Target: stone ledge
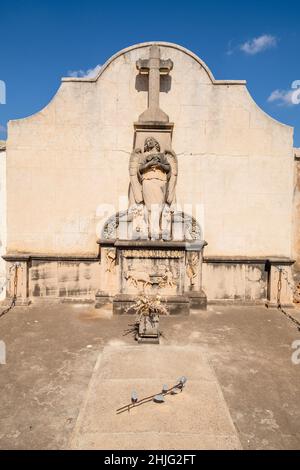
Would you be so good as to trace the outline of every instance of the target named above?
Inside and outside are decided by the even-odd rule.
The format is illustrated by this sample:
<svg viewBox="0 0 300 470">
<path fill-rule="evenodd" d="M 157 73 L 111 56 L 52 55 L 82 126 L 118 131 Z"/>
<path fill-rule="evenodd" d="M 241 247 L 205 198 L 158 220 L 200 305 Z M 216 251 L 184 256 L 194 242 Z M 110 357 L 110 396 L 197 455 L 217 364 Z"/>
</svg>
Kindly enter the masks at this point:
<svg viewBox="0 0 300 470">
<path fill-rule="evenodd" d="M 266 264 L 268 263 L 274 265 L 293 265 L 296 261 L 292 259 L 287 257 L 250 257 L 244 256 L 246 257 L 238 256 L 205 256 L 202 262 L 209 264 L 209 263 L 214 264 Z"/>
<path fill-rule="evenodd" d="M 176 249 L 185 249 L 188 245 L 188 249 L 192 251 L 199 251 L 204 247 L 206 242 L 179 242 L 173 241 L 169 242 L 143 241 L 132 241 L 98 240 L 97 243 L 103 246 L 113 246 L 123 248 L 141 248 Z M 296 260 L 286 257 L 251 257 L 229 256 L 205 256 L 203 260 L 204 263 L 221 264 L 264 264 L 269 263 L 273 265 L 293 265 Z M 23 253 L 10 253 L 1 256 L 6 261 L 24 261 L 24 262 L 32 260 L 51 261 L 100 261 L 100 257 L 93 255 L 61 255 L 45 254 Z"/>
<path fill-rule="evenodd" d="M 190 251 L 200 251 L 207 245 L 207 241 L 199 241 L 195 240 L 187 241 L 167 241 L 135 240 L 98 240 L 97 243 L 101 246 L 113 246 L 117 248 L 133 248 L 148 249 L 146 248 L 154 249 L 156 248 L 161 250 L 164 249 L 180 249 Z"/>
<path fill-rule="evenodd" d="M 280 310 L 279 306 L 278 308 L 278 303 L 267 300 L 267 301 L 263 303 L 265 304 L 266 308 L 271 309 L 275 309 Z M 287 309 L 287 308 L 292 310 L 296 308 L 295 305 L 296 304 L 288 303 L 281 303 L 281 307 Z"/>
<path fill-rule="evenodd" d="M 135 122 L 134 125 L 135 130 L 139 131 L 146 130 L 146 131 L 154 129 L 158 130 L 167 131 L 172 131 L 174 127 L 174 123 L 170 122 L 169 122 L 149 121 L 151 122 Z"/>
<path fill-rule="evenodd" d="M 170 315 L 189 315 L 190 311 L 190 301 L 189 297 L 185 296 L 163 296 L 164 302 L 166 304 L 169 311 Z M 124 315 L 125 310 L 132 305 L 133 305 L 137 298 L 137 295 L 131 294 L 118 294 L 113 299 L 113 313 L 117 315 Z M 126 314 L 131 315 L 135 313 L 130 311 Z"/>
<path fill-rule="evenodd" d="M 240 298 L 238 299 L 209 299 L 207 302 L 208 305 L 225 306 L 234 306 L 239 307 L 237 306 L 242 306 L 246 307 L 247 306 L 251 307 L 258 306 L 266 306 L 267 300 L 268 299 L 259 299 L 249 300 Z"/>
<path fill-rule="evenodd" d="M 41 254 L 37 254 L 29 253 L 31 254 L 21 253 L 11 253 L 13 254 L 8 254 L 1 256 L 4 260 L 9 262 L 20 261 L 27 262 L 35 260 L 40 261 L 96 261 L 100 261 L 99 256 L 89 255 L 63 255 Z"/>
<path fill-rule="evenodd" d="M 189 302 L 189 298 L 187 294 L 183 295 L 168 295 L 160 296 L 168 302 L 171 301 L 175 303 L 187 303 Z M 119 294 L 114 297 L 114 301 L 123 301 L 134 302 L 139 294 Z"/>
</svg>

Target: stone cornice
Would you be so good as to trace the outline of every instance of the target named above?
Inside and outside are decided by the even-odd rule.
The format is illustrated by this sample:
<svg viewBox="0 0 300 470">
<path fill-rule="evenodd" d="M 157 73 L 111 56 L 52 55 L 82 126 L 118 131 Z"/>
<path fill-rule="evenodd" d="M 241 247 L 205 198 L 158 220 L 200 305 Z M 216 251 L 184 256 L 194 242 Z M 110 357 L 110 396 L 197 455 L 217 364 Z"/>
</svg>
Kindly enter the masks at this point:
<svg viewBox="0 0 300 470">
<path fill-rule="evenodd" d="M 45 254 L 23 253 L 10 253 L 2 256 L 5 261 L 14 262 L 28 262 L 33 260 L 42 261 L 68 261 L 81 262 L 89 261 L 93 262 L 95 261 L 99 261 L 99 256 L 91 255 L 59 255 Z"/>
<path fill-rule="evenodd" d="M 238 256 L 205 256 L 203 262 L 210 264 L 265 264 L 267 263 L 273 265 L 292 265 L 296 262 L 292 259 L 287 257 L 272 256 L 260 257 L 250 257 L 244 256 L 246 257 Z"/>
<path fill-rule="evenodd" d="M 19 253 L 10 253 L 2 256 L 5 261 L 12 262 L 29 262 L 33 260 L 40 261 L 49 261 L 99 262 L 100 260 L 100 256 L 91 254 L 81 255 L 57 255 L 49 254 Z M 203 263 L 214 264 L 265 264 L 267 263 L 273 265 L 293 265 L 296 261 L 288 257 L 270 256 L 263 257 L 229 256 L 204 256 Z M 150 249 L 155 247 L 159 249 L 185 249 L 187 244 L 189 246 L 188 250 L 195 251 L 200 250 L 204 247 L 196 243 L 195 245 L 182 242 L 161 242 L 158 246 L 157 242 L 153 242 L 149 241 L 145 246 L 145 242 L 134 242 L 120 241 L 118 242 L 105 240 L 97 243 L 103 246 L 120 248 L 124 249 L 129 247 L 136 249 L 141 248 Z"/>
<path fill-rule="evenodd" d="M 139 240 L 98 240 L 97 243 L 101 246 L 112 246 L 120 249 L 157 249 L 161 250 L 178 249 L 182 249 L 188 251 L 200 251 L 208 244 L 204 241 L 195 241 L 197 240 L 189 241 L 161 241 Z"/>
</svg>

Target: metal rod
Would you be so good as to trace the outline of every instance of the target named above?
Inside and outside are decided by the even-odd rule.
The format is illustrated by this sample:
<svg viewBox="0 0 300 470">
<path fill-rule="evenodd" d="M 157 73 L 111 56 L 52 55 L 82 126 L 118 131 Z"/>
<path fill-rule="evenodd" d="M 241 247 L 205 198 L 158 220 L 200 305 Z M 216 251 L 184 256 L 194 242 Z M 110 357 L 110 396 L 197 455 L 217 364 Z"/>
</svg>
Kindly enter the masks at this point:
<svg viewBox="0 0 300 470">
<path fill-rule="evenodd" d="M 127 410 L 129 411 L 130 409 L 140 405 L 149 401 L 153 400 L 154 397 L 158 395 L 157 393 L 155 394 L 144 398 L 140 400 L 135 403 L 132 403 L 124 406 L 116 410 L 117 414 L 121 414 L 119 413 Z M 169 389 L 164 392 L 159 393 L 164 396 L 168 395 L 169 393 L 175 389 L 179 389 L 182 391 L 183 386 L 179 383 Z"/>
</svg>

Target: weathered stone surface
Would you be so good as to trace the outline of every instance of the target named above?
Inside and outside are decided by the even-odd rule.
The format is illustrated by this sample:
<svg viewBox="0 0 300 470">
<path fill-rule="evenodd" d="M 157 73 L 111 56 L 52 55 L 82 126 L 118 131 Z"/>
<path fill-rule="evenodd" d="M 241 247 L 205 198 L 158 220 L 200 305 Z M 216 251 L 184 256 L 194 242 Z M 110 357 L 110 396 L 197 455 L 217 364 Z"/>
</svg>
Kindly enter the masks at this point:
<svg viewBox="0 0 300 470">
<path fill-rule="evenodd" d="M 189 315 L 190 311 L 190 298 L 186 295 L 182 295 L 178 296 L 164 296 L 163 299 L 165 302 L 168 309 L 170 315 Z M 113 302 L 113 308 L 114 314 L 121 315 L 134 313 L 130 309 L 127 313 L 127 309 L 132 307 L 137 298 L 137 295 L 123 294 L 119 294 L 114 297 Z"/>
<path fill-rule="evenodd" d="M 6 280 L 6 266 L 4 261 L 2 257 L 6 250 L 6 162 L 5 141 L 0 141 L 0 301 L 4 299 L 6 294 L 6 288 L 5 284 Z"/>
<path fill-rule="evenodd" d="M 47 107 L 33 116 L 9 122 L 8 158 L 8 250 L 47 253 L 96 253 L 95 243 L 101 218 L 96 212 L 99 204 L 110 204 L 117 212 L 120 194 L 127 200 L 129 158 L 132 148 L 132 125 L 147 106 L 147 91 L 137 81 L 136 60 L 149 56 L 150 44 L 140 44 L 117 54 L 102 70 L 97 79 L 71 78 L 64 79 L 55 97 Z M 159 43 L 162 60 L 169 59 L 173 62 L 170 90 L 160 92 L 160 106 L 175 124 L 173 136 L 173 147 L 179 157 L 179 178 L 177 184 L 177 200 L 180 205 L 199 203 L 203 209 L 205 238 L 209 243 L 206 254 L 221 255 L 277 255 L 291 256 L 291 221 L 293 187 L 292 128 L 277 122 L 261 111 L 250 97 L 244 82 L 225 82 L 214 80 L 207 66 L 193 54 L 179 46 Z M 25 197 L 27 210 L 23 210 Z"/>
<path fill-rule="evenodd" d="M 251 263 L 247 264 L 246 259 L 244 263 L 232 262 L 225 262 L 220 259 L 219 262 L 210 262 L 209 258 L 203 265 L 203 287 L 207 295 L 209 300 L 233 300 L 242 302 L 245 301 L 265 301 L 267 298 L 267 285 L 268 275 L 264 261 L 260 263 Z"/>
<path fill-rule="evenodd" d="M 195 347 L 155 346 L 139 346 L 133 347 L 111 347 L 105 348 L 97 361 L 84 404 L 78 418 L 70 445 L 74 449 L 192 449 L 241 449 L 240 442 L 216 378 L 200 348 Z M 139 399 L 159 392 L 165 382 L 171 386 L 184 374 L 189 378 L 183 393 L 166 397 L 165 403 L 159 405 L 151 402 L 135 408 L 129 413 L 116 414 L 116 409 L 128 403 L 133 389 L 137 391 Z"/>
<path fill-rule="evenodd" d="M 295 178 L 294 183 L 295 187 L 294 196 L 294 206 L 293 227 L 293 231 L 294 235 L 293 239 L 294 257 L 296 261 L 295 269 L 297 274 L 296 279 L 298 284 L 300 281 L 300 149 L 294 148 L 295 168 Z M 300 295 L 300 289 L 299 291 L 299 297 Z"/>
<path fill-rule="evenodd" d="M 129 197 L 129 211 L 127 215 L 127 220 L 131 215 L 132 221 L 128 223 L 132 226 L 130 235 L 130 239 L 172 240 L 172 215 L 170 208 L 175 201 L 175 193 L 178 171 L 178 161 L 175 152 L 171 150 L 171 145 L 163 151 L 161 143 L 159 138 L 151 135 L 145 138 L 142 148 L 135 148 L 130 158 L 129 167 L 130 180 Z M 165 137 L 163 131 L 161 136 Z"/>
<path fill-rule="evenodd" d="M 197 311 L 206 310 L 207 306 L 207 297 L 203 290 L 202 290 L 198 292 L 190 291 L 186 293 L 186 294 L 190 301 L 190 309 Z"/>
<path fill-rule="evenodd" d="M 153 137 L 160 141 L 163 155 L 168 151 L 176 150 L 176 167 L 166 185 L 155 182 L 155 188 L 163 191 L 153 199 L 161 205 L 165 202 L 176 203 L 175 217 L 182 212 L 198 222 L 196 233 L 209 242 L 205 255 L 211 256 L 227 256 L 232 258 L 232 268 L 205 264 L 202 277 L 200 270 L 195 281 L 207 294 L 209 300 L 227 299 L 241 301 L 263 300 L 271 288 L 260 266 L 251 268 L 234 261 L 239 257 L 279 257 L 291 259 L 295 250 L 295 232 L 292 224 L 293 210 L 294 168 L 293 129 L 276 121 L 260 110 L 251 98 L 243 81 L 216 81 L 207 66 L 191 52 L 177 45 L 166 43 L 145 43 L 133 46 L 115 55 L 102 68 L 96 78 L 64 78 L 55 98 L 40 112 L 27 118 L 10 122 L 7 146 L 7 251 L 11 254 L 71 255 L 95 258 L 91 273 L 91 282 L 86 282 L 79 276 L 78 286 L 70 284 L 66 290 L 53 288 L 63 298 L 65 292 L 78 297 L 93 296 L 98 288 L 114 296 L 120 292 L 115 280 L 122 272 L 110 249 L 101 260 L 101 273 L 98 272 L 96 241 L 107 228 L 109 237 L 114 231 L 114 214 L 125 214 L 128 208 L 129 166 L 131 151 L 144 145 L 146 138 Z M 185 275 L 193 289 L 193 269 L 190 263 Z M 174 237 L 182 241 L 176 229 L 182 224 L 178 219 L 174 225 Z M 41 283 L 28 289 L 31 294 L 41 292 Z M 143 204 L 146 194 L 153 196 L 153 188 L 143 188 Z M 53 286 L 47 280 L 42 289 L 51 293 Z M 286 300 L 291 302 L 291 290 L 284 286 Z M 30 280 L 30 267 L 26 265 L 25 281 Z M 67 278 L 73 274 L 66 264 Z M 49 271 L 57 270 L 53 261 Z M 149 78 L 142 76 L 146 70 Z M 216 284 L 215 270 L 219 279 Z"/>
</svg>

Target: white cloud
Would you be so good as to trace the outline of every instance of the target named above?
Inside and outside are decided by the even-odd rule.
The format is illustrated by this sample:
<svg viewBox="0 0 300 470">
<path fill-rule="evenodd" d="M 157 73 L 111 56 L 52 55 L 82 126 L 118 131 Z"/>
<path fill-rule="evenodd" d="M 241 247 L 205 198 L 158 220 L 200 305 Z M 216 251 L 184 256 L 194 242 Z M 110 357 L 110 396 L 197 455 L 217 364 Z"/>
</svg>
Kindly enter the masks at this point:
<svg viewBox="0 0 300 470">
<path fill-rule="evenodd" d="M 239 46 L 240 50 L 241 50 L 247 54 L 252 55 L 254 55 L 264 51 L 268 49 L 273 48 L 277 46 L 278 40 L 275 36 L 265 34 L 247 41 Z"/>
<path fill-rule="evenodd" d="M 231 55 L 234 53 L 235 47 L 233 47 L 233 41 L 231 40 L 228 42 L 226 54 L 230 56 Z"/>
<path fill-rule="evenodd" d="M 296 104 L 295 99 L 295 91 L 293 90 L 282 90 L 276 89 L 278 90 L 274 90 L 268 98 L 268 102 L 272 103 L 277 102 L 278 105 L 285 106 L 290 106 Z"/>
<path fill-rule="evenodd" d="M 2 80 L 0 80 L 0 104 L 6 104 L 6 85 L 4 81 Z"/>
<path fill-rule="evenodd" d="M 101 68 L 101 65 L 98 64 L 96 67 L 86 70 L 81 70 L 83 69 L 72 71 L 68 71 L 68 76 L 73 77 L 93 78 L 95 78 L 98 74 Z"/>
</svg>

